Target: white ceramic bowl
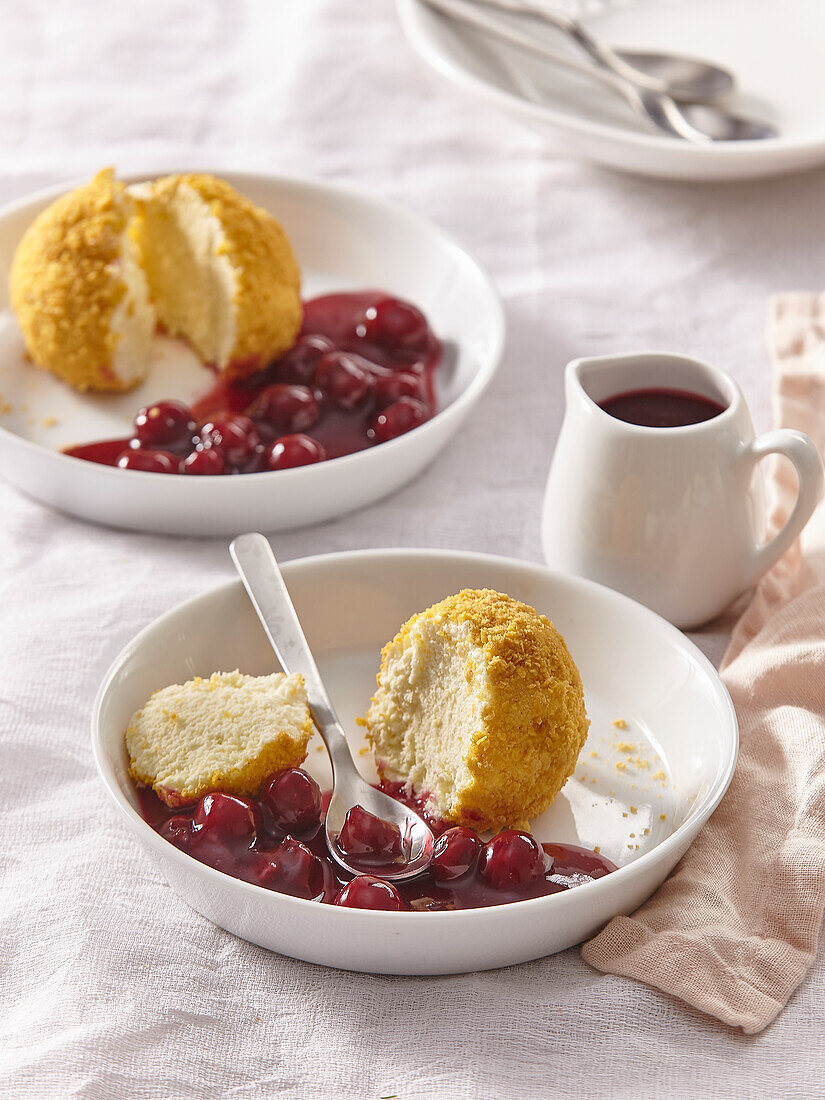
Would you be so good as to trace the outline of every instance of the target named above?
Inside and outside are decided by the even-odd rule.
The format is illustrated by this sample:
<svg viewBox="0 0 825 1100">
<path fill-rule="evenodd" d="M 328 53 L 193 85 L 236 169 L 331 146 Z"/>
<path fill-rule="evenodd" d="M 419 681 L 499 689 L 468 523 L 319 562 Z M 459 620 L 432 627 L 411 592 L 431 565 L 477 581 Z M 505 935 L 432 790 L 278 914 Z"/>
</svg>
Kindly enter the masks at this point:
<svg viewBox="0 0 825 1100">
<path fill-rule="evenodd" d="M 825 92 L 825 70 L 822 65 L 822 44 L 825 33 L 825 5 L 816 0 L 644 0 L 598 5 L 581 19 L 596 36 L 616 47 L 672 51 L 710 59 L 731 69 L 740 89 L 727 102 L 746 115 L 776 124 L 781 132 L 777 139 L 698 146 L 647 130 L 619 97 L 588 79 L 558 69 L 523 54 L 491 44 L 491 39 L 439 16 L 421 0 L 396 0 L 402 25 L 413 47 L 445 77 L 511 112 L 513 118 L 539 132 L 557 137 L 571 153 L 626 171 L 656 177 L 690 180 L 736 180 L 797 171 L 825 162 L 825 122 L 820 108 Z M 551 30 L 547 37 L 556 48 L 566 44 Z"/>
<path fill-rule="evenodd" d="M 553 616 L 582 672 L 591 722 L 590 736 L 575 775 L 533 829 L 538 838 L 597 846 L 621 868 L 601 880 L 550 897 L 483 909 L 432 913 L 363 912 L 303 901 L 236 880 L 203 865 L 166 842 L 141 818 L 128 773 L 123 733 L 131 715 L 154 690 L 169 683 L 238 667 L 251 675 L 271 672 L 275 661 L 240 583 L 234 581 L 178 606 L 141 632 L 116 659 L 97 696 L 92 725 L 93 750 L 105 787 L 148 854 L 157 860 L 174 890 L 197 911 L 237 935 L 283 954 L 340 968 L 400 974 L 452 973 L 510 965 L 561 950 L 592 936 L 614 915 L 631 913 L 663 881 L 717 805 L 732 778 L 737 752 L 738 728 L 730 697 L 709 662 L 681 633 L 647 609 L 606 588 L 534 565 L 486 556 L 415 550 L 379 550 L 330 555 L 286 563 L 282 571 L 354 750 L 364 746 L 363 732 L 355 723 L 373 688 L 380 647 L 411 613 L 465 587 L 493 587 L 511 593 Z M 330 785 L 327 757 L 311 743 L 306 765 L 322 785 Z M 354 754 L 367 775 L 368 756 Z M 612 723 L 621 717 L 628 725 L 619 732 Z M 618 746 L 624 739 L 635 747 L 632 753 Z"/>
<path fill-rule="evenodd" d="M 279 218 L 290 235 L 302 268 L 305 297 L 335 290 L 379 288 L 406 298 L 422 308 L 446 349 L 436 380 L 440 413 L 403 437 L 359 453 L 303 468 L 231 477 L 195 477 L 126 471 L 78 460 L 59 453 L 60 446 L 128 435 L 132 417 L 141 405 L 169 396 L 187 400 L 210 387 L 210 375 L 179 342 L 161 341 L 148 380 L 138 389 L 122 396 L 82 396 L 25 361 L 22 340 L 8 305 L 6 277 L 18 241 L 33 218 L 67 187 L 53 189 L 0 209 L 0 410 L 0 474 L 24 492 L 46 504 L 93 522 L 142 531 L 201 536 L 234 534 L 250 529 L 276 531 L 324 521 L 380 499 L 418 474 L 452 438 L 491 380 L 500 359 L 504 336 L 503 312 L 496 292 L 482 268 L 438 228 L 409 211 L 341 185 L 262 175 L 220 173 L 241 192 Z"/>
</svg>

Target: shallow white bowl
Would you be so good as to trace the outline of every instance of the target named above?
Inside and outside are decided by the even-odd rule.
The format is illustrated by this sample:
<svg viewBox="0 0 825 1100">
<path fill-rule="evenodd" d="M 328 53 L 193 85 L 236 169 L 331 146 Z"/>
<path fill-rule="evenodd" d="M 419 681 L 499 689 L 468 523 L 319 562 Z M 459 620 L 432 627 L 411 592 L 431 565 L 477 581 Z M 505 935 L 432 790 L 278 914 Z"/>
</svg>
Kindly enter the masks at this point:
<svg viewBox="0 0 825 1100">
<path fill-rule="evenodd" d="M 335 967 L 381 973 L 421 974 L 452 973 L 510 965 L 558 951 L 592 936 L 614 915 L 631 913 L 663 881 L 717 805 L 733 776 L 739 733 L 730 697 L 709 662 L 679 631 L 647 609 L 606 588 L 529 564 L 480 555 L 408 550 L 377 550 L 315 557 L 287 563 L 282 571 L 364 774 L 370 775 L 356 716 L 363 714 L 374 685 L 380 647 L 411 613 L 465 587 L 491 587 L 511 593 L 550 615 L 565 636 L 583 677 L 592 729 L 576 774 L 532 829 L 539 838 L 600 847 L 621 869 L 598 881 L 549 897 L 491 908 L 439 913 L 363 912 L 303 901 L 236 880 L 199 863 L 162 839 L 140 816 L 129 776 L 123 733 L 132 714 L 154 690 L 170 683 L 237 667 L 251 675 L 272 672 L 275 660 L 239 582 L 232 582 L 178 606 L 141 632 L 119 655 L 99 690 L 92 723 L 93 750 L 104 784 L 126 820 L 181 897 L 210 920 L 245 939 L 290 956 Z M 330 783 L 326 756 L 313 742 L 305 765 L 324 786 Z M 619 732 L 612 723 L 621 717 L 628 725 Z M 618 746 L 622 738 L 635 746 L 632 752 Z"/>
<path fill-rule="evenodd" d="M 760 177 L 801 170 L 825 161 L 825 117 L 820 109 L 825 90 L 822 44 L 825 39 L 825 7 L 820 0 L 663 0 L 646 0 L 608 5 L 581 20 L 600 38 L 617 47 L 672 51 L 706 58 L 728 67 L 736 75 L 738 90 L 727 102 L 734 108 L 780 127 L 779 139 L 698 146 L 649 131 L 620 97 L 590 80 L 553 67 L 518 52 L 492 44 L 491 39 L 437 15 L 420 0 L 396 0 L 402 25 L 413 47 L 446 77 L 510 111 L 514 117 L 539 132 L 556 135 L 574 154 L 623 170 L 656 177 L 690 180 L 728 180 Z M 551 30 L 547 37 L 555 47 L 566 44 Z"/>
<path fill-rule="evenodd" d="M 212 377 L 180 342 L 160 339 L 149 378 L 140 388 L 122 396 L 81 395 L 25 361 L 23 342 L 8 304 L 7 276 L 17 243 L 32 219 L 67 187 L 53 189 L 0 209 L 0 474 L 24 492 L 46 504 L 94 522 L 130 529 L 182 535 L 228 535 L 251 529 L 277 531 L 323 521 L 378 500 L 417 475 L 452 437 L 491 380 L 500 359 L 504 336 L 503 310 L 495 290 L 483 270 L 439 228 L 407 210 L 341 185 L 262 175 L 220 173 L 241 192 L 279 218 L 289 234 L 303 270 L 303 294 L 308 297 L 335 290 L 379 288 L 408 299 L 422 308 L 445 347 L 444 363 L 436 374 L 440 413 L 403 437 L 359 453 L 303 468 L 230 477 L 195 477 L 126 471 L 85 462 L 59 453 L 60 446 L 128 435 L 132 418 L 141 405 L 169 396 L 187 401 L 211 387 Z"/>
</svg>

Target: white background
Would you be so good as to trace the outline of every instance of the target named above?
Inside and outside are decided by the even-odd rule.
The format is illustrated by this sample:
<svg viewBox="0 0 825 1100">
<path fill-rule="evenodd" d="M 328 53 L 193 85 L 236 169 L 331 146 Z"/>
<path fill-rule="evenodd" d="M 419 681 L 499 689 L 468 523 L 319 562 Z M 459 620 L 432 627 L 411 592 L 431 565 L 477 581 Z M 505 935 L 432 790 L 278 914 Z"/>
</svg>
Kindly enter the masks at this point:
<svg viewBox="0 0 825 1100">
<path fill-rule="evenodd" d="M 541 492 L 562 411 L 562 367 L 573 356 L 659 347 L 707 358 L 738 378 L 760 429 L 769 425 L 769 365 L 762 340 L 767 298 L 778 290 L 821 289 L 825 273 L 825 175 L 817 173 L 759 185 L 683 187 L 621 177 L 574 161 L 561 149 L 443 82 L 410 53 L 388 3 L 375 0 L 142 0 L 4 0 L 0 8 L 0 201 L 114 163 L 122 172 L 182 167 L 245 168 L 342 179 L 407 203 L 449 230 L 490 269 L 505 300 L 510 335 L 501 372 L 467 427 L 429 471 L 395 498 L 330 525 L 278 537 L 280 557 L 367 546 L 418 545 L 489 551 L 538 561 Z M 270 955 L 209 925 L 178 901 L 114 815 L 93 770 L 87 728 L 95 689 L 111 659 L 139 628 L 176 602 L 231 576 L 225 544 L 124 535 L 52 514 L 0 484 L 0 862 L 0 1095 L 12 1097 L 347 1097 L 822 1096 L 823 966 L 816 967 L 778 1021 L 761 1036 L 744 1037 L 647 988 L 589 970 L 576 951 L 506 971 L 439 979 L 378 978 L 333 972 Z M 717 657 L 724 639 L 710 629 L 702 643 Z"/>
</svg>

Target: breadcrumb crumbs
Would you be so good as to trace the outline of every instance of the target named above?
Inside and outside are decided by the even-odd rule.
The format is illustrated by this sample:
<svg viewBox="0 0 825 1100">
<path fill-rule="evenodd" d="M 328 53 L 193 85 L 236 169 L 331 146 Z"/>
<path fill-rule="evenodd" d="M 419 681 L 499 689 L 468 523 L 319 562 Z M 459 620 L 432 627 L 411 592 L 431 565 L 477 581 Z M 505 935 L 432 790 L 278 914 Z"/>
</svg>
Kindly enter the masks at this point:
<svg viewBox="0 0 825 1100">
<path fill-rule="evenodd" d="M 622 752 L 629 753 L 636 751 L 636 745 L 632 743 L 620 741 L 617 746 L 618 750 Z"/>
<path fill-rule="evenodd" d="M 627 723 L 625 719 L 620 718 L 613 721 L 613 726 L 618 729 L 627 729 Z"/>
<path fill-rule="evenodd" d="M 598 753 L 595 751 L 591 751 L 588 755 L 592 758 L 598 758 Z"/>
<path fill-rule="evenodd" d="M 635 815 L 638 811 L 637 812 L 637 807 L 633 806 L 630 806 L 630 812 Z"/>
<path fill-rule="evenodd" d="M 367 723 L 365 717 L 358 717 L 355 719 L 356 725 L 362 727 L 366 727 Z"/>
<path fill-rule="evenodd" d="M 660 820 L 665 821 L 666 819 L 666 814 L 662 813 L 660 816 Z"/>
<path fill-rule="evenodd" d="M 47 428 L 53 427 L 59 424 L 60 422 L 58 418 L 54 416 L 47 416 L 42 421 L 42 427 Z"/>
<path fill-rule="evenodd" d="M 360 756 L 361 755 L 366 755 L 370 752 L 368 746 L 362 746 L 358 751 Z"/>
</svg>

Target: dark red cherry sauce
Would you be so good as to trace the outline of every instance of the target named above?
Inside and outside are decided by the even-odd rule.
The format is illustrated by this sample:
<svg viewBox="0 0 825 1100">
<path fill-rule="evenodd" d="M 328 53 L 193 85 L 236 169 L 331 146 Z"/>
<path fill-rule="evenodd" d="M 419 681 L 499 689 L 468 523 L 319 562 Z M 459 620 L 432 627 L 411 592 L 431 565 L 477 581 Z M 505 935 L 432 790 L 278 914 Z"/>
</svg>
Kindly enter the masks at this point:
<svg viewBox="0 0 825 1100">
<path fill-rule="evenodd" d="M 507 829 L 485 843 L 472 829 L 451 827 L 443 821 L 427 820 L 437 837 L 433 862 L 427 872 L 411 882 L 392 884 L 380 879 L 380 862 L 365 875 L 353 876 L 345 873 L 329 854 L 323 826 L 331 792 L 321 793 L 312 779 L 300 769 L 288 769 L 269 778 L 257 798 L 242 798 L 215 792 L 187 807 L 171 809 L 146 787 L 137 786 L 140 809 L 145 820 L 169 842 L 196 859 L 231 876 L 292 896 L 348 907 L 423 912 L 485 907 L 550 895 L 602 877 L 617 867 L 598 853 L 570 844 L 540 844 L 529 834 Z M 363 812 L 351 818 L 352 840 L 375 851 L 377 845 L 394 857 L 394 847 L 375 829 L 378 820 Z M 396 783 L 383 787 L 396 798 L 403 791 Z M 419 811 L 422 799 L 399 799 Z"/>
<path fill-rule="evenodd" d="M 132 436 L 67 447 L 66 454 L 100 464 L 160 473 L 180 473 L 195 476 L 258 472 L 306 465 L 360 451 L 400 436 L 436 415 L 435 375 L 441 358 L 441 345 L 420 309 L 378 290 L 325 295 L 305 302 L 302 331 L 296 345 L 264 369 L 244 378 L 218 381 L 189 407 L 175 401 L 162 401 L 137 412 Z"/>
<path fill-rule="evenodd" d="M 622 392 L 599 402 L 601 408 L 615 418 L 628 423 L 649 427 L 664 428 L 685 426 L 699 423 L 712 419 L 724 411 L 725 407 L 716 401 L 703 395 L 689 391 L 666 388 L 649 388 Z"/>
</svg>

